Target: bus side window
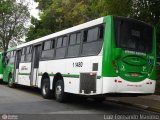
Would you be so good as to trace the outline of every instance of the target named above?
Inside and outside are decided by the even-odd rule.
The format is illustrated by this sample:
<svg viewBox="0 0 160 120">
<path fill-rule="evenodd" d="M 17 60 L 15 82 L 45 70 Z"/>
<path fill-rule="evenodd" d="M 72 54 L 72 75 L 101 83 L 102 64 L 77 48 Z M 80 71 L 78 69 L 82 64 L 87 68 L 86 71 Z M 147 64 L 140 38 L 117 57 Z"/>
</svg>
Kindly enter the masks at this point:
<svg viewBox="0 0 160 120">
<path fill-rule="evenodd" d="M 62 37 L 61 37 L 57 39 L 57 48 L 60 48 L 62 45 Z"/>
<path fill-rule="evenodd" d="M 32 46 L 30 46 L 25 49 L 27 49 L 26 52 L 25 58 L 25 62 L 31 62 L 32 50 Z"/>
<path fill-rule="evenodd" d="M 66 36 L 64 37 L 63 38 L 63 42 L 62 47 L 66 47 L 67 43 L 67 36 Z"/>
<path fill-rule="evenodd" d="M 88 30 L 87 42 L 96 41 L 98 38 L 98 27 L 93 28 Z"/>
<path fill-rule="evenodd" d="M 70 38 L 69 41 L 69 45 L 74 45 L 76 42 L 76 33 L 72 34 L 71 34 L 69 38 Z"/>
<path fill-rule="evenodd" d="M 99 27 L 99 39 L 102 40 L 104 36 L 104 26 L 102 25 L 100 26 Z"/>
<path fill-rule="evenodd" d="M 43 45 L 44 43 L 43 50 L 49 50 L 51 47 L 51 40 L 44 42 Z"/>
<path fill-rule="evenodd" d="M 80 46 L 81 34 L 79 31 L 78 33 L 74 33 L 70 35 L 69 43 L 67 56 L 70 57 L 77 57 L 79 54 Z"/>
<path fill-rule="evenodd" d="M 11 64 L 13 64 L 15 59 L 15 51 L 12 51 L 10 55 L 9 62 Z"/>
<path fill-rule="evenodd" d="M 65 57 L 67 42 L 67 36 L 64 36 L 57 39 L 57 44 L 55 57 L 58 58 L 64 58 Z"/>
<path fill-rule="evenodd" d="M 9 53 L 8 51 L 6 56 L 9 58 L 10 58 L 10 51 Z"/>
<path fill-rule="evenodd" d="M 81 32 L 77 33 L 77 38 L 76 43 L 79 44 L 81 43 L 81 33 L 79 33 Z"/>
<path fill-rule="evenodd" d="M 87 40 L 84 40 L 83 38 L 82 51 L 81 56 L 82 56 L 97 55 L 100 51 L 102 47 L 103 42 L 102 40 L 98 40 L 100 39 L 99 36 L 100 38 L 99 33 L 100 30 L 99 27 L 93 27 L 95 28 L 90 28 L 87 33 L 87 37 L 85 32 L 84 30 L 84 36 L 82 36 L 86 39 L 87 38 Z M 102 33 L 102 30 L 101 31 Z"/>
<path fill-rule="evenodd" d="M 22 53 L 21 58 L 21 62 L 24 62 L 25 60 L 25 49 L 27 48 L 22 48 Z"/>
<path fill-rule="evenodd" d="M 30 46 L 26 48 L 26 54 L 29 54 L 30 52 Z"/>
<path fill-rule="evenodd" d="M 51 45 L 51 49 L 54 49 L 55 47 L 55 39 L 53 39 Z"/>
<path fill-rule="evenodd" d="M 49 59 L 53 59 L 54 55 L 54 52 L 55 40 L 47 40 L 49 41 L 45 41 L 43 44 L 43 46 L 44 46 L 42 50 L 41 59 L 45 60 L 44 59 L 46 60 Z"/>
<path fill-rule="evenodd" d="M 9 62 L 10 56 L 10 52 L 6 52 L 8 53 L 6 54 L 4 63 L 6 66 Z"/>
<path fill-rule="evenodd" d="M 88 30 L 85 30 L 83 36 L 83 42 L 87 42 Z"/>
</svg>

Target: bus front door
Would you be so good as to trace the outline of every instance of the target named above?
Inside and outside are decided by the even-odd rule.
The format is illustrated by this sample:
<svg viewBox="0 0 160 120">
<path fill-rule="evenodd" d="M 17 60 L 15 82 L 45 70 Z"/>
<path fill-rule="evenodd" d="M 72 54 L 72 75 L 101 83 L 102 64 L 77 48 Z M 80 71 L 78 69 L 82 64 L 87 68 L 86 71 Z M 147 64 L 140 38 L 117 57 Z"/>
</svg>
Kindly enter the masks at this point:
<svg viewBox="0 0 160 120">
<path fill-rule="evenodd" d="M 33 50 L 32 54 L 33 52 L 32 57 L 31 71 L 30 82 L 31 86 L 36 86 L 36 82 L 38 78 L 38 74 L 39 60 L 40 54 L 41 48 L 40 50 L 41 46 L 42 45 L 35 45 L 37 46 L 33 46 Z"/>
</svg>

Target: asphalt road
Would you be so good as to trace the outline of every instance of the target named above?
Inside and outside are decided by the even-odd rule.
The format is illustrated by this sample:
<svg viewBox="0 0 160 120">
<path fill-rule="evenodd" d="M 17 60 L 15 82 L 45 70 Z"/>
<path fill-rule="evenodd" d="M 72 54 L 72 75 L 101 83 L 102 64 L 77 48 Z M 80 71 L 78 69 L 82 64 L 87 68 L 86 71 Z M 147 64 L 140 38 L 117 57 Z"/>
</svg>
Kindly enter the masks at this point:
<svg viewBox="0 0 160 120">
<path fill-rule="evenodd" d="M 141 119 L 145 117 L 145 115 L 153 116 L 156 117 L 155 120 L 159 117 L 160 120 L 160 116 L 156 113 L 137 108 L 118 104 L 107 101 L 101 102 L 103 103 L 98 103 L 92 100 L 75 99 L 75 97 L 72 101 L 65 103 L 59 103 L 52 99 L 51 100 L 43 99 L 40 94 L 40 90 L 34 88 L 30 88 L 22 86 L 18 86 L 15 88 L 10 88 L 6 85 L 1 83 L 0 88 L 0 120 L 5 118 L 11 119 L 26 120 L 42 120 L 51 120 L 49 119 L 56 120 L 62 120 L 60 119 L 69 120 L 105 120 L 115 120 L 113 119 L 120 120 L 124 120 L 125 117 L 126 120 L 131 119 L 128 117 L 135 117 L 135 119 Z"/>
</svg>

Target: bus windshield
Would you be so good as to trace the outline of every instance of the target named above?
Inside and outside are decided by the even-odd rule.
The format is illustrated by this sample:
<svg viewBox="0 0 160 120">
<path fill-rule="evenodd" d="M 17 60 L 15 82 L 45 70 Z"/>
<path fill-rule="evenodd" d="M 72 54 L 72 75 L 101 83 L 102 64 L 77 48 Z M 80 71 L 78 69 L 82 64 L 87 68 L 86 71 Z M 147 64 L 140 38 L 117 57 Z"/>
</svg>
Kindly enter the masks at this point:
<svg viewBox="0 0 160 120">
<path fill-rule="evenodd" d="M 153 27 L 142 22 L 136 20 L 124 18 L 122 17 L 114 17 L 114 27 L 115 33 L 116 47 L 122 48 L 128 50 L 136 51 L 141 52 L 151 52 L 152 48 L 153 40 Z"/>
</svg>

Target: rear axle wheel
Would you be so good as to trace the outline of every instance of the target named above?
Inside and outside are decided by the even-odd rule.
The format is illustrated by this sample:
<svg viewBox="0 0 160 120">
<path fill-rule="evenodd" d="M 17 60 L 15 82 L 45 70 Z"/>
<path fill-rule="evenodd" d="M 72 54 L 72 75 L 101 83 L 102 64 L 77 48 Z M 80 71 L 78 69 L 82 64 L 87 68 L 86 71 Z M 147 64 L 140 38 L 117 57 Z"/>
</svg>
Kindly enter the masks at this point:
<svg viewBox="0 0 160 120">
<path fill-rule="evenodd" d="M 62 80 L 58 80 L 56 83 L 55 90 L 55 95 L 56 101 L 61 102 L 65 102 L 67 99 L 67 93 L 64 92 L 64 84 Z"/>
<path fill-rule="evenodd" d="M 43 97 L 43 98 L 48 99 L 52 98 L 53 97 L 53 93 L 51 89 L 50 91 L 50 86 L 49 79 L 47 78 L 45 78 L 42 83 L 41 88 L 41 93 Z"/>
<path fill-rule="evenodd" d="M 11 73 L 8 78 L 8 85 L 10 88 L 14 88 L 15 86 L 14 82 L 13 81 Z"/>
</svg>

